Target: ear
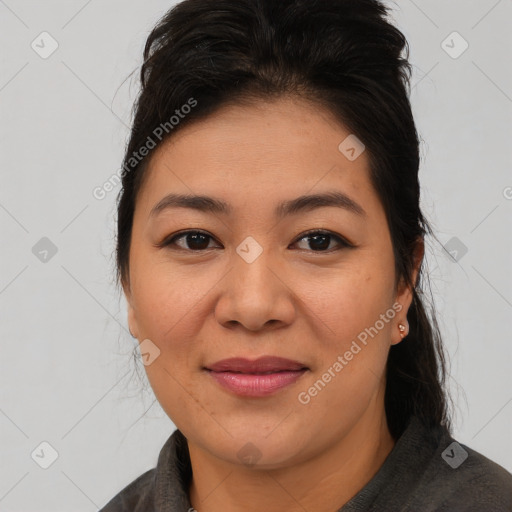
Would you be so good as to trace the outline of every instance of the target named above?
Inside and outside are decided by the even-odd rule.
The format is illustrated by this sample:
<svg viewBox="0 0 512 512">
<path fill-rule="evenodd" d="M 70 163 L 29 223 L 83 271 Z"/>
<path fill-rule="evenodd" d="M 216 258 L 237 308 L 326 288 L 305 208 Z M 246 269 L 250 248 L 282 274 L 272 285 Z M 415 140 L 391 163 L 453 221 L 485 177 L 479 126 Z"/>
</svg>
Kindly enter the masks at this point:
<svg viewBox="0 0 512 512">
<path fill-rule="evenodd" d="M 402 307 L 399 314 L 396 315 L 395 320 L 394 329 L 392 337 L 392 345 L 396 344 L 402 341 L 402 337 L 398 327 L 399 323 L 405 325 L 407 335 L 409 328 L 407 318 L 407 313 L 412 303 L 413 297 L 413 291 L 403 280 L 399 283 L 396 300 Z M 414 263 L 412 274 L 412 280 L 414 284 L 416 284 L 419 271 L 424 255 L 424 241 L 423 236 L 417 239 L 413 255 Z"/>
<path fill-rule="evenodd" d="M 139 332 L 136 311 L 134 306 L 133 297 L 131 292 L 131 288 L 129 283 L 123 283 L 122 285 L 124 294 L 127 302 L 127 318 L 129 330 L 131 334 L 134 338 L 139 338 Z"/>
</svg>

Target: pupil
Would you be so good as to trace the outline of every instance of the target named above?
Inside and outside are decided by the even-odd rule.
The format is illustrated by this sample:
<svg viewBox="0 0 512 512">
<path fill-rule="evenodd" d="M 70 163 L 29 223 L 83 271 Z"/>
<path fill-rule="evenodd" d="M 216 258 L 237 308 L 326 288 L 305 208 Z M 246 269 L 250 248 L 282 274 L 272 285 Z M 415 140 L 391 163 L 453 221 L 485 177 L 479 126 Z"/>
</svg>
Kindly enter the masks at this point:
<svg viewBox="0 0 512 512">
<path fill-rule="evenodd" d="M 194 250 L 200 250 L 208 248 L 208 243 L 207 236 L 203 234 L 199 233 L 193 233 L 186 236 L 188 247 Z M 310 246 L 313 250 L 318 251 L 324 250 L 328 248 L 329 244 L 330 235 L 315 235 L 310 237 Z"/>
<path fill-rule="evenodd" d="M 310 237 L 313 242 L 313 243 L 312 249 L 316 251 L 316 250 L 320 250 L 328 248 L 329 244 L 329 240 L 330 235 L 315 235 Z M 316 247 L 314 244 L 320 240 L 323 239 L 323 243 L 321 242 L 319 246 L 317 243 Z M 312 242 L 310 242 L 310 246 L 311 244 Z"/>
<path fill-rule="evenodd" d="M 208 240 L 206 240 L 207 236 L 203 234 L 199 233 L 194 233 L 196 234 L 191 234 L 187 235 L 187 243 L 191 249 L 199 250 L 204 249 L 208 247 Z"/>
</svg>

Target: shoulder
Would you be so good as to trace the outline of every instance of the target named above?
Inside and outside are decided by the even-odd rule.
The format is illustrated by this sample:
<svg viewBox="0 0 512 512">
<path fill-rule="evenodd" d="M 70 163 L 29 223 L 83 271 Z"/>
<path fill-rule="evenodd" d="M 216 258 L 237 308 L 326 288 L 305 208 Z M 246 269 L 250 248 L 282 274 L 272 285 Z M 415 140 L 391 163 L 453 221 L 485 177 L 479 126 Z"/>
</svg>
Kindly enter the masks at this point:
<svg viewBox="0 0 512 512">
<path fill-rule="evenodd" d="M 475 450 L 455 442 L 455 446 L 460 446 L 468 455 L 462 464 L 455 469 L 446 464 L 444 468 L 444 472 L 447 479 L 453 482 L 450 499 L 452 504 L 465 503 L 467 512 L 485 510 L 491 512 L 512 512 L 512 475 L 504 468 Z M 447 455 L 452 455 L 450 451 Z"/>
<path fill-rule="evenodd" d="M 181 510 L 185 505 L 189 509 L 187 487 L 191 474 L 190 459 L 189 461 L 187 440 L 180 431 L 176 430 L 169 437 L 161 449 L 156 466 L 142 474 L 125 487 L 104 506 L 99 512 L 152 512 L 163 509 L 170 510 Z"/>
<path fill-rule="evenodd" d="M 508 512 L 512 512 L 512 474 L 498 464 L 473 449 L 456 441 L 446 432 L 442 437 L 435 454 L 426 469 L 420 482 L 421 495 L 417 495 L 419 504 L 421 499 L 424 507 L 426 497 L 433 510 L 444 512 Z M 407 510 L 422 510 L 414 505 Z"/>
<path fill-rule="evenodd" d="M 152 512 L 154 508 L 154 488 L 156 467 L 145 472 L 125 487 L 104 506 L 99 512 Z"/>
</svg>

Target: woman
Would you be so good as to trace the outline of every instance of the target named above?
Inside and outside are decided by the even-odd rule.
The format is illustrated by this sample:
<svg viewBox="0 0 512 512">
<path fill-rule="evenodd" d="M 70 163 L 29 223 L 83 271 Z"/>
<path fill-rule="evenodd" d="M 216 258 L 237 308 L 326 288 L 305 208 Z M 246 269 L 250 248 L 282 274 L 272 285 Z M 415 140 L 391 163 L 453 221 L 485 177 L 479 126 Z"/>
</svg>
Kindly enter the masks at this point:
<svg viewBox="0 0 512 512">
<path fill-rule="evenodd" d="M 432 232 L 420 209 L 418 138 L 407 94 L 410 72 L 405 37 L 387 21 L 386 8 L 377 0 L 185 0 L 166 14 L 147 39 L 141 73 L 142 87 L 123 167 L 123 187 L 118 201 L 118 275 L 127 299 L 130 332 L 139 340 L 142 360 L 157 399 L 177 428 L 160 452 L 157 466 L 126 486 L 102 511 L 344 511 L 512 511 L 512 474 L 451 437 L 442 346 L 434 315 L 430 319 L 423 304 L 421 276 L 425 235 Z"/>
</svg>

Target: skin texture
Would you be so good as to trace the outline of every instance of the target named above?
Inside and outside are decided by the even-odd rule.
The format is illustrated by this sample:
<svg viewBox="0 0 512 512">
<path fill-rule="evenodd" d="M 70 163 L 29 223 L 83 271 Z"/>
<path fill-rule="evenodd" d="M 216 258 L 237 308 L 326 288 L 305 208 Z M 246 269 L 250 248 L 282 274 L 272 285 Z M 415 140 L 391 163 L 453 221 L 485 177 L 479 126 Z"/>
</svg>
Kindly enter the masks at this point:
<svg viewBox="0 0 512 512">
<path fill-rule="evenodd" d="M 184 128 L 151 155 L 147 178 L 137 198 L 130 251 L 129 283 L 124 283 L 131 332 L 141 341 L 148 339 L 161 350 L 159 356 L 145 368 L 154 393 L 171 420 L 187 436 L 194 476 L 190 489 L 191 503 L 197 511 L 331 511 L 347 502 L 372 478 L 394 446 L 384 415 L 385 365 L 390 346 L 403 341 L 397 324 L 407 325 L 406 314 L 413 296 L 406 286 L 395 291 L 394 257 L 384 210 L 370 182 L 366 152 L 351 162 L 337 148 L 350 133 L 328 113 L 299 99 L 290 97 L 251 105 L 225 107 L 207 119 Z M 268 397 L 241 398 L 220 387 L 202 367 L 222 359 L 239 356 L 254 359 L 263 355 L 277 355 L 302 362 L 309 370 L 295 383 Z M 276 204 L 303 195 L 336 190 L 348 195 L 365 209 L 366 217 L 338 207 L 323 207 L 277 219 L 273 214 Z M 353 341 L 398 302 L 401 308 L 361 349 L 306 405 L 298 400 L 299 393 L 308 390 L 349 349 Z M 229 203 L 233 211 L 229 215 L 178 208 L 168 209 L 151 218 L 150 209 L 170 193 L 209 195 Z M 204 240 L 202 253 L 183 236 L 173 246 L 156 247 L 173 234 L 187 229 L 204 231 L 212 237 Z M 320 251 L 305 231 L 313 229 L 326 230 L 345 239 L 356 247 L 343 247 L 334 236 Z M 256 260 L 248 264 L 235 250 L 250 235 L 264 250 Z M 260 458 L 250 467 L 237 454 L 246 445 Z M 416 271 L 423 256 L 423 243 L 418 244 Z"/>
</svg>

